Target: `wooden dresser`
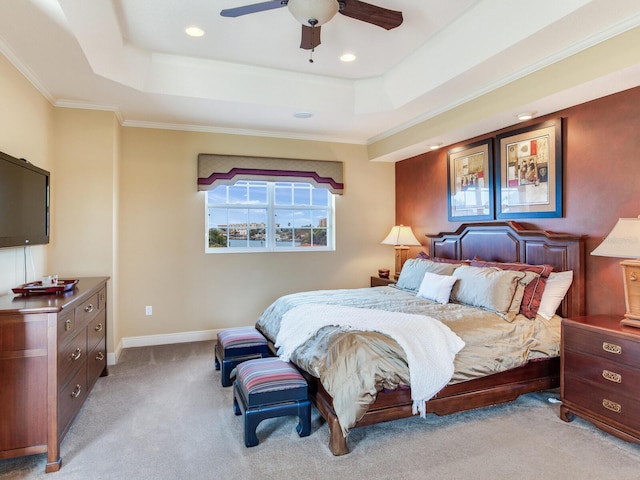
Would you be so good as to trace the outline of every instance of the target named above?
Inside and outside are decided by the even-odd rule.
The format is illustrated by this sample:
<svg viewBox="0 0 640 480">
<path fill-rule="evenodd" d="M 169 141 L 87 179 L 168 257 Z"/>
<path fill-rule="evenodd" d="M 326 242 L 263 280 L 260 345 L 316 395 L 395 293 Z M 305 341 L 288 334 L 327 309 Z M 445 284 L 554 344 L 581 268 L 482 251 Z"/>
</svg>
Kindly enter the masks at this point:
<svg viewBox="0 0 640 480">
<path fill-rule="evenodd" d="M 621 316 L 597 315 L 564 319 L 562 325 L 561 370 L 561 418 L 566 421 L 571 421 L 574 415 L 584 418 L 603 430 L 625 440 L 640 443 L 640 329 L 620 326 Z"/>
<path fill-rule="evenodd" d="M 58 471 L 61 465 L 60 444 L 98 377 L 107 375 L 106 326 L 106 285 L 108 277 L 81 278 L 74 289 L 63 294 L 20 296 L 7 295 L 0 297 L 0 459 L 47 452 L 46 472 Z"/>
</svg>

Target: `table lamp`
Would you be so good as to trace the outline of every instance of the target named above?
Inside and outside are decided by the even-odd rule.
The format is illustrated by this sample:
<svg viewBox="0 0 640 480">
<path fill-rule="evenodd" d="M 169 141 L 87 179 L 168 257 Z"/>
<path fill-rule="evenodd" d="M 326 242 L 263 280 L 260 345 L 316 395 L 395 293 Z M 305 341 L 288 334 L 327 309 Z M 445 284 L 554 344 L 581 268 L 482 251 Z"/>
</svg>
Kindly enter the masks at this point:
<svg viewBox="0 0 640 480">
<path fill-rule="evenodd" d="M 590 254 L 600 256 L 631 259 L 620 262 L 623 272 L 626 312 L 620 324 L 640 328 L 640 259 L 640 223 L 640 217 L 638 218 L 620 218 L 605 240 Z"/>
<path fill-rule="evenodd" d="M 393 226 L 386 238 L 380 243 L 395 246 L 395 273 L 394 278 L 398 279 L 403 266 L 407 258 L 409 246 L 418 246 L 422 244 L 417 240 L 412 231 L 411 227 L 402 225 L 396 225 L 398 226 Z"/>
</svg>

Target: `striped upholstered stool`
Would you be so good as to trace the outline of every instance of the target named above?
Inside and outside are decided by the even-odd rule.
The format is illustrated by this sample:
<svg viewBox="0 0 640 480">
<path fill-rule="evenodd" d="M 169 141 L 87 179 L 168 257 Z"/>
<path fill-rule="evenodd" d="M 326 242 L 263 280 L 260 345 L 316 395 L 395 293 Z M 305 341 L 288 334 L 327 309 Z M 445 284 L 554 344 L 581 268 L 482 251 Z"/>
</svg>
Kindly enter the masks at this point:
<svg viewBox="0 0 640 480">
<path fill-rule="evenodd" d="M 239 415 L 244 414 L 244 440 L 247 447 L 257 446 L 259 442 L 256 432 L 257 425 L 264 419 L 290 415 L 298 416 L 299 420 L 296 430 L 300 437 L 308 436 L 310 432 L 310 421 L 311 407 L 307 392 L 307 384 L 304 378 L 293 365 L 274 357 L 250 360 L 238 365 L 236 379 L 234 383 L 234 414 Z"/>
<path fill-rule="evenodd" d="M 223 330 L 218 333 L 215 348 L 215 366 L 216 370 L 221 370 L 221 383 L 224 388 L 232 384 L 230 377 L 232 370 L 239 364 L 245 361 L 258 358 L 269 357 L 270 353 L 267 339 L 256 329 L 252 327 L 238 327 Z"/>
</svg>

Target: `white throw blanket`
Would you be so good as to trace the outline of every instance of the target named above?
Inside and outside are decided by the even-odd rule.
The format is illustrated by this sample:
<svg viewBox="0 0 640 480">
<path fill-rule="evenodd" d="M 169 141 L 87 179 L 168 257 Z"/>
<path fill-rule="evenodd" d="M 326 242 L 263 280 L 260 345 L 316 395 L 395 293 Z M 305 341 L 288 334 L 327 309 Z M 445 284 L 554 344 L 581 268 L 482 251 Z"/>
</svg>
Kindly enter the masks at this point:
<svg viewBox="0 0 640 480">
<path fill-rule="evenodd" d="M 344 330 L 372 331 L 387 335 L 396 341 L 405 351 L 409 369 L 414 414 L 426 415 L 425 402 L 431 398 L 449 382 L 454 372 L 454 357 L 466 345 L 451 329 L 436 319 L 421 315 L 335 305 L 315 304 L 308 304 L 295 307 L 283 315 L 275 345 L 278 349 L 278 354 L 281 359 L 288 362 L 294 350 L 315 334 L 321 328 L 327 326 L 337 326 Z"/>
</svg>

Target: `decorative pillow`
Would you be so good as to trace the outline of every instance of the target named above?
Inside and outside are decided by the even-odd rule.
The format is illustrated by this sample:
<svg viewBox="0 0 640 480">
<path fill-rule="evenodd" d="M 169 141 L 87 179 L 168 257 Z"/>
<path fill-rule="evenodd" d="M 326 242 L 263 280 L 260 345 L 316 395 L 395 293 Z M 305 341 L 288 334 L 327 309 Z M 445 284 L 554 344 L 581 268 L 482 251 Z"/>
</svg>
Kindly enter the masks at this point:
<svg viewBox="0 0 640 480">
<path fill-rule="evenodd" d="M 548 276 L 554 268 L 550 265 L 532 265 L 515 262 L 511 263 L 501 262 L 492 262 L 477 260 L 475 259 L 471 261 L 471 266 L 482 267 L 495 267 L 503 270 L 524 271 L 533 272 L 539 275 L 537 279 L 531 282 L 526 286 L 520 309 L 520 313 L 530 318 L 535 318 L 537 312 L 539 307 Z"/>
<path fill-rule="evenodd" d="M 539 276 L 538 274 L 531 272 L 524 272 L 525 276 L 523 279 L 518 281 L 512 302 L 511 302 L 507 316 L 504 319 L 511 323 L 520 312 L 522 301 L 524 296 L 525 290 L 529 283 L 537 279 Z"/>
<path fill-rule="evenodd" d="M 537 314 L 548 320 L 555 315 L 555 314 L 571 285 L 573 278 L 573 271 L 565 271 L 563 272 L 552 272 L 549 276 L 547 280 L 538 311 Z"/>
<path fill-rule="evenodd" d="M 524 280 L 525 272 L 503 270 L 496 268 L 488 268 L 474 267 L 463 265 L 456 269 L 452 274 L 460 280 L 454 285 L 451 294 L 451 300 L 456 302 L 486 309 L 508 317 L 508 313 L 519 281 Z"/>
<path fill-rule="evenodd" d="M 433 257 L 422 251 L 420 251 L 417 256 L 418 259 L 424 259 L 432 261 L 438 263 L 463 264 L 469 264 L 469 260 L 461 260 L 451 259 L 439 257 Z"/>
<path fill-rule="evenodd" d="M 433 262 L 429 260 L 419 259 L 408 259 L 403 266 L 395 288 L 397 288 L 411 292 L 417 293 L 426 272 L 436 273 L 442 275 L 451 275 L 460 264 L 441 264 Z"/>
<path fill-rule="evenodd" d="M 427 271 L 425 274 L 418 291 L 417 296 L 426 298 L 433 301 L 443 304 L 447 304 L 449 302 L 450 294 L 454 284 L 458 279 L 453 276 L 441 275 L 433 273 Z"/>
</svg>

